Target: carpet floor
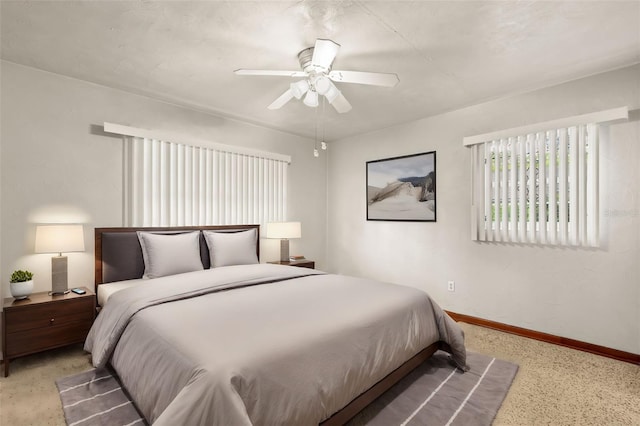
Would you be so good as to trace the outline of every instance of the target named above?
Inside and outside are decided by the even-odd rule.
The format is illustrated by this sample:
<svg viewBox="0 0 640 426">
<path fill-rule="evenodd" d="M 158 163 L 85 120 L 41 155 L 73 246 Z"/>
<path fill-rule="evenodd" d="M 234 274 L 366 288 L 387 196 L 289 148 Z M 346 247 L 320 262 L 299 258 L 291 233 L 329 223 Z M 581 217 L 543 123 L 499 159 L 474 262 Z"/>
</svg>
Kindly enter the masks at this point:
<svg viewBox="0 0 640 426">
<path fill-rule="evenodd" d="M 640 367 L 635 365 L 464 323 L 459 323 L 466 333 L 467 350 L 509 361 L 519 365 L 518 373 L 493 423 L 497 426 L 508 425 L 640 425 Z M 82 344 L 12 360 L 9 378 L 0 378 L 0 425 L 22 426 L 31 425 L 65 425 L 62 407 L 55 383 L 56 379 L 92 369 L 87 355 L 82 350 Z"/>
<path fill-rule="evenodd" d="M 515 364 L 468 351 L 467 363 L 469 370 L 463 374 L 452 362 L 449 354 L 439 351 L 405 378 L 371 404 L 350 422 L 349 426 L 428 425 L 465 425 L 490 426 L 518 370 Z M 66 420 L 69 426 L 138 425 L 146 424 L 111 371 L 106 369 L 96 369 L 56 380 Z"/>
</svg>

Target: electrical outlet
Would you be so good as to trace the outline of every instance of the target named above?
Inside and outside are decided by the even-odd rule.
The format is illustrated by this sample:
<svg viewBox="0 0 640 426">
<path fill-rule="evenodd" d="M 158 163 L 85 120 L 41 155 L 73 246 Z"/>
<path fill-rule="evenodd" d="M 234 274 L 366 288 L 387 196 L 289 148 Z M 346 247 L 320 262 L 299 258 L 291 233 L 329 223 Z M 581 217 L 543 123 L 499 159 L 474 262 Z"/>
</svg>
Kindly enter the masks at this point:
<svg viewBox="0 0 640 426">
<path fill-rule="evenodd" d="M 448 281 L 448 291 L 455 292 L 455 282 L 453 281 Z"/>
</svg>

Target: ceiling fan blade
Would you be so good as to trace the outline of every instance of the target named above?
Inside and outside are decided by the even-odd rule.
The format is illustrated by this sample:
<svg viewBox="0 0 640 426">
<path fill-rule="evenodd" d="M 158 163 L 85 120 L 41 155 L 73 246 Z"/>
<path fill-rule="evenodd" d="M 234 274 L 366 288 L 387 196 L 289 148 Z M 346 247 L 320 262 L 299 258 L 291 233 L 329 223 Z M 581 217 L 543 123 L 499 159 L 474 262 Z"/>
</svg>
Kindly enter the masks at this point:
<svg viewBox="0 0 640 426">
<path fill-rule="evenodd" d="M 335 108 L 338 113 L 345 113 L 351 110 L 352 108 L 351 104 L 350 104 L 341 92 L 338 92 L 338 94 L 332 102 L 330 102 L 333 107 Z"/>
<path fill-rule="evenodd" d="M 330 69 L 331 66 L 338 52 L 340 45 L 336 43 L 331 40 L 325 39 L 317 39 L 314 47 L 311 65 L 322 68 L 326 70 Z"/>
<path fill-rule="evenodd" d="M 379 73 L 355 71 L 338 71 L 336 70 L 329 73 L 329 78 L 334 81 L 338 82 L 353 83 L 389 87 L 394 87 L 399 81 L 398 75 L 391 73 Z"/>
<path fill-rule="evenodd" d="M 293 94 L 290 89 L 288 89 L 272 103 L 267 108 L 272 110 L 281 108 L 283 106 L 294 97 Z"/>
<path fill-rule="evenodd" d="M 302 71 L 275 70 L 265 70 L 243 69 L 239 69 L 234 71 L 235 75 L 258 76 L 275 76 L 298 77 L 307 77 L 308 75 L 306 72 Z"/>
</svg>

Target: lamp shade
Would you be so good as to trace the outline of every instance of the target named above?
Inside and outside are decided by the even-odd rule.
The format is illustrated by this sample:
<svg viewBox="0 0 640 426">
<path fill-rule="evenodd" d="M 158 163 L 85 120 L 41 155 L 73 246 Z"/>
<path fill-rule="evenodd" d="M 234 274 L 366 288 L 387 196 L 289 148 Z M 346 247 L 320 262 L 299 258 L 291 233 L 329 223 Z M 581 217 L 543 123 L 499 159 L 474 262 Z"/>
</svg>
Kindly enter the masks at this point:
<svg viewBox="0 0 640 426">
<path fill-rule="evenodd" d="M 84 241 L 83 226 L 76 224 L 58 224 L 56 225 L 37 225 L 36 229 L 35 250 L 36 253 L 50 253 L 79 252 L 85 250 Z"/>
<path fill-rule="evenodd" d="M 301 226 L 300 222 L 274 222 L 266 224 L 266 238 L 283 239 L 301 238 Z"/>
<path fill-rule="evenodd" d="M 309 83 L 305 80 L 300 80 L 298 81 L 290 84 L 290 90 L 293 95 L 296 99 L 301 99 L 302 96 L 308 91 L 309 87 Z"/>
<path fill-rule="evenodd" d="M 309 90 L 305 96 L 305 97 L 303 101 L 304 104 L 310 107 L 317 107 L 318 105 L 318 93 L 312 90 Z"/>
<path fill-rule="evenodd" d="M 333 85 L 329 79 L 325 76 L 321 76 L 316 79 L 315 84 L 316 91 L 321 95 L 325 95 Z"/>
</svg>

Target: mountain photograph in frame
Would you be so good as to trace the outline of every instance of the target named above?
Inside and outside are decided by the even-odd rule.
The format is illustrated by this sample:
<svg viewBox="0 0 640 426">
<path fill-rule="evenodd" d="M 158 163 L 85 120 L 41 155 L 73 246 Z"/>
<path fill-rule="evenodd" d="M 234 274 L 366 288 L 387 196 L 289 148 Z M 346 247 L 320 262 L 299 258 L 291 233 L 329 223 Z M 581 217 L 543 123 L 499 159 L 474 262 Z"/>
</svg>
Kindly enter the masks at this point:
<svg viewBox="0 0 640 426">
<path fill-rule="evenodd" d="M 436 151 L 427 152 L 366 162 L 367 202 L 367 220 L 380 221 L 417 221 L 436 222 Z"/>
</svg>

